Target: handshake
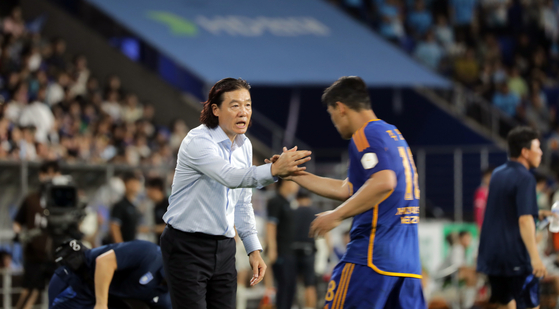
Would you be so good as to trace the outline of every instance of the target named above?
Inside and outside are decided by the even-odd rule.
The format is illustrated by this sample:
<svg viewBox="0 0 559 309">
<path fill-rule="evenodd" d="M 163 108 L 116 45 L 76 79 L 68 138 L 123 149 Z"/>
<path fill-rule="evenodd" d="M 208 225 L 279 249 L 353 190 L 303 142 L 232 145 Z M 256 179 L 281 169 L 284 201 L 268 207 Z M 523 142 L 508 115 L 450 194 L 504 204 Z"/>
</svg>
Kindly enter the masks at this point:
<svg viewBox="0 0 559 309">
<path fill-rule="evenodd" d="M 267 163 L 272 163 L 271 168 L 271 172 L 274 177 L 278 177 L 285 178 L 291 176 L 295 176 L 303 174 L 307 167 L 299 167 L 299 165 L 303 164 L 311 160 L 311 151 L 301 150 L 297 151 L 297 145 L 291 149 L 283 148 L 283 152 L 281 155 L 275 154 L 269 159 L 264 160 Z"/>
</svg>

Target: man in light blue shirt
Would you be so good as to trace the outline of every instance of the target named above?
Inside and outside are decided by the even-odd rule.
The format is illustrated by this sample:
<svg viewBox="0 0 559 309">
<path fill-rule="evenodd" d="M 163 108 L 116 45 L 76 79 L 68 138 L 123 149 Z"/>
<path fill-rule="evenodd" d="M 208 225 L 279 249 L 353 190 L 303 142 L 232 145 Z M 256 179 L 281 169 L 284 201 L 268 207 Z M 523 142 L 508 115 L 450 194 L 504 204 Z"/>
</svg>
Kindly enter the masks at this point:
<svg viewBox="0 0 559 309">
<path fill-rule="evenodd" d="M 191 130 L 181 143 L 168 208 L 163 218 L 167 226 L 161 237 L 161 246 L 173 307 L 193 309 L 212 308 L 234 308 L 236 287 L 235 252 L 235 227 L 243 242 L 253 271 L 252 286 L 262 280 L 267 268 L 260 255 L 262 248 L 257 236 L 254 215 L 251 202 L 252 192 L 250 188 L 265 186 L 274 182 L 276 177 L 288 176 L 306 168 L 298 166 L 309 161 L 310 151 L 299 151 L 295 148 L 282 154 L 274 163 L 252 167 L 252 144 L 244 134 L 250 124 L 252 105 L 248 83 L 241 79 L 226 78 L 216 83 L 211 89 L 200 118 L 202 125 Z"/>
</svg>

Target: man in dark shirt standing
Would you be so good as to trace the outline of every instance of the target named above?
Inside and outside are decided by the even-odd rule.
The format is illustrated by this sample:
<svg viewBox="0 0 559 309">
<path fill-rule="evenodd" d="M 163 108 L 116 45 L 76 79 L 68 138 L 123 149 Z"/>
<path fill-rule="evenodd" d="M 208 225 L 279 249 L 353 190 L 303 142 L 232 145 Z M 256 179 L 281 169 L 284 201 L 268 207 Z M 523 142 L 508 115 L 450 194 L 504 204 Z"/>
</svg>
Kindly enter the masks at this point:
<svg viewBox="0 0 559 309">
<path fill-rule="evenodd" d="M 13 226 L 13 230 L 16 235 L 20 234 L 20 239 L 26 239 L 24 246 L 24 267 L 23 290 L 17 303 L 16 308 L 21 309 L 26 309 L 31 308 L 36 301 L 40 291 L 44 290 L 46 281 L 50 278 L 55 268 L 54 263 L 51 257 L 51 249 L 52 241 L 47 232 L 44 230 L 47 226 L 47 219 L 44 215 L 44 210 L 41 204 L 41 191 L 36 191 L 28 195 L 23 201 L 14 219 Z M 60 167 L 56 161 L 47 161 L 40 166 L 39 173 L 39 179 L 42 184 L 48 181 L 54 177 L 60 175 Z M 25 229 L 25 233 L 19 234 L 24 231 Z"/>
<path fill-rule="evenodd" d="M 167 210 L 168 204 L 169 206 L 168 198 L 165 192 L 164 182 L 162 178 L 156 177 L 147 180 L 145 185 L 147 197 L 154 203 L 154 220 L 155 222 L 154 231 L 156 235 L 158 245 L 160 242 L 160 237 L 166 225 L 163 219 L 163 216 Z"/>
<path fill-rule="evenodd" d="M 125 187 L 125 195 L 122 200 L 115 204 L 112 209 L 111 214 L 110 232 L 112 238 L 112 242 L 117 243 L 134 240 L 136 237 L 140 215 L 136 207 L 133 203 L 141 190 L 141 184 L 139 176 L 133 173 L 127 173 L 122 176 Z"/>
<path fill-rule="evenodd" d="M 308 192 L 301 190 L 297 195 L 298 208 L 294 211 L 294 231 L 295 229 L 293 248 L 296 261 L 296 271 L 298 276 L 302 277 L 305 288 L 305 309 L 316 308 L 317 297 L 316 290 L 315 257 L 316 250 L 314 238 L 309 237 L 309 233 L 310 227 L 316 216 L 320 211 L 312 205 L 312 200 Z"/>
<path fill-rule="evenodd" d="M 290 309 L 292 305 L 296 286 L 296 280 L 295 261 L 292 248 L 294 231 L 293 218 L 294 212 L 290 205 L 300 187 L 295 182 L 279 179 L 276 185 L 277 195 L 273 198 L 269 200 L 267 207 L 267 215 L 268 219 L 267 226 L 268 260 L 272 265 L 273 275 L 277 282 L 277 289 L 276 303 L 277 309 Z"/>
<path fill-rule="evenodd" d="M 490 302 L 499 304 L 500 308 L 512 309 L 517 308 L 539 308 L 539 279 L 546 275 L 546 270 L 537 251 L 535 231 L 535 220 L 538 216 L 551 215 L 550 211 L 538 211 L 536 196 L 536 183 L 535 178 L 528 170 L 532 168 L 536 168 L 540 165 L 542 154 L 537 132 L 529 127 L 517 127 L 508 133 L 509 161 L 495 170 L 491 178 L 485 216 L 481 231 L 477 271 L 488 275 L 492 293 Z"/>
</svg>

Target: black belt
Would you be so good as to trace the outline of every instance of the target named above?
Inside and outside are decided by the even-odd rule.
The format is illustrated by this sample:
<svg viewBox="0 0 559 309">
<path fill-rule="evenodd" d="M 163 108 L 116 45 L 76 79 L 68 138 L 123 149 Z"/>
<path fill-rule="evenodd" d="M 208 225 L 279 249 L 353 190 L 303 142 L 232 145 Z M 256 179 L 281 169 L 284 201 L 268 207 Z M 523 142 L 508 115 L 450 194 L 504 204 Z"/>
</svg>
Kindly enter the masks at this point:
<svg viewBox="0 0 559 309">
<path fill-rule="evenodd" d="M 200 238 L 216 240 L 223 240 L 232 239 L 232 238 L 222 235 L 212 235 L 199 232 L 193 232 L 195 233 L 189 232 L 185 232 L 181 230 L 175 228 L 171 225 L 167 223 L 167 226 L 170 230 L 185 234 L 189 236 Z"/>
</svg>

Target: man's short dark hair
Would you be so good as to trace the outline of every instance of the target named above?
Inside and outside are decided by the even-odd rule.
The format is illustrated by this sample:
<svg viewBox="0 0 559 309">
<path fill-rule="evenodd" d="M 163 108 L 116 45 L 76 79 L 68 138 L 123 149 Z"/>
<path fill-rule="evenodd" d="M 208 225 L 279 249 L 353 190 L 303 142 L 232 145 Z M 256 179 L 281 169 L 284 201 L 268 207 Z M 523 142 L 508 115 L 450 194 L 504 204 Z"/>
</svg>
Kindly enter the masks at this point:
<svg viewBox="0 0 559 309">
<path fill-rule="evenodd" d="M 60 171 L 60 167 L 57 161 L 53 160 L 49 160 L 51 161 L 46 161 L 42 163 L 39 169 L 39 172 L 43 174 L 50 173 L 48 172 L 59 173 Z"/>
<path fill-rule="evenodd" d="M 458 235 L 459 237 L 460 238 L 461 238 L 467 235 L 471 235 L 470 231 L 466 230 L 461 230 L 463 231 L 460 231 Z"/>
<path fill-rule="evenodd" d="M 123 182 L 126 183 L 132 180 L 140 180 L 140 178 L 138 174 L 134 172 L 126 172 L 124 173 L 123 173 L 121 177 L 122 177 Z"/>
<path fill-rule="evenodd" d="M 339 79 L 330 86 L 331 87 L 326 88 L 322 96 L 322 102 L 327 106 L 336 107 L 336 102 L 342 102 L 350 108 L 357 111 L 364 110 L 371 110 L 371 103 L 367 87 L 364 81 L 360 77 L 354 76 L 344 76 Z"/>
<path fill-rule="evenodd" d="M 223 102 L 223 95 L 224 93 L 242 89 L 250 90 L 250 85 L 244 80 L 240 78 L 237 79 L 233 78 L 224 78 L 216 83 L 211 89 L 208 95 L 208 100 L 202 103 L 204 106 L 200 116 L 200 122 L 210 128 L 214 128 L 218 126 L 219 122 L 218 117 L 213 114 L 212 107 L 215 103 L 219 108 Z"/>
<path fill-rule="evenodd" d="M 523 148 L 531 149 L 531 144 L 533 140 L 539 138 L 539 133 L 534 129 L 530 127 L 526 126 L 520 126 L 511 130 L 508 134 L 507 138 L 509 154 L 510 158 L 516 158 L 520 157 Z"/>
<path fill-rule="evenodd" d="M 151 188 L 159 190 L 159 191 L 164 192 L 165 190 L 165 185 L 163 179 L 159 177 L 152 177 L 147 180 L 145 186 L 147 188 Z"/>
</svg>

